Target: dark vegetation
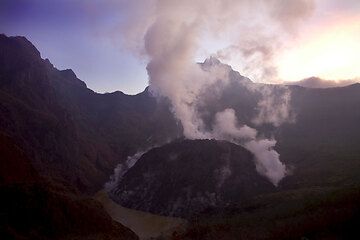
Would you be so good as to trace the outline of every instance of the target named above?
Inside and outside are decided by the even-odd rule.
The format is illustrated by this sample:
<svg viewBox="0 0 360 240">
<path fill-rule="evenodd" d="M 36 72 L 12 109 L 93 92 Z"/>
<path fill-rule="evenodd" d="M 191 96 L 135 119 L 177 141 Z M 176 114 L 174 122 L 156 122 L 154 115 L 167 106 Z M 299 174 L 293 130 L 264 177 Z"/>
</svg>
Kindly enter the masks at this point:
<svg viewBox="0 0 360 240">
<path fill-rule="evenodd" d="M 359 238 L 360 210 L 359 204 L 360 196 L 359 187 L 330 188 L 313 187 L 315 188 L 300 189 L 261 196 L 253 199 L 247 203 L 242 204 L 220 209 L 209 209 L 201 214 L 194 216 L 186 231 L 174 233 L 172 239 L 355 239 Z"/>
<path fill-rule="evenodd" d="M 136 235 L 130 230 L 118 223 L 113 221 L 100 204 L 89 197 L 81 196 L 79 192 L 71 186 L 57 183 L 50 179 L 40 176 L 33 167 L 31 161 L 21 149 L 7 136 L 0 134 L 1 177 L 0 182 L 1 207 L 0 216 L 0 233 L 1 239 L 102 239 L 138 239 Z"/>
</svg>

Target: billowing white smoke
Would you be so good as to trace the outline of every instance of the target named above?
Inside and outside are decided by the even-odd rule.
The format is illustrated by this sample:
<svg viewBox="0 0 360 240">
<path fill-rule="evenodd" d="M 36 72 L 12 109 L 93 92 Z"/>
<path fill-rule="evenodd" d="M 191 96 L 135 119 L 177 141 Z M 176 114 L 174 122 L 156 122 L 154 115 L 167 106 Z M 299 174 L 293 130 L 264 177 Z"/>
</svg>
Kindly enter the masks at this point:
<svg viewBox="0 0 360 240">
<path fill-rule="evenodd" d="M 284 36 L 293 34 L 296 25 L 299 20 L 308 15 L 313 5 L 311 0 L 286 1 L 282 0 L 181 0 L 148 0 L 146 6 L 135 0 L 133 4 L 126 3 L 125 8 L 134 8 L 138 14 L 131 15 L 125 23 L 126 29 L 124 33 L 127 45 L 140 50 L 140 55 L 145 55 L 148 60 L 147 70 L 149 77 L 150 89 L 155 93 L 169 98 L 172 104 L 174 114 L 182 123 L 185 137 L 192 139 L 201 138 L 207 138 L 226 139 L 244 146 L 254 153 L 258 172 L 266 176 L 276 185 L 286 174 L 285 166 L 280 162 L 278 153 L 273 150 L 276 140 L 257 139 L 257 131 L 247 126 L 237 126 L 237 121 L 234 111 L 229 109 L 216 115 L 216 120 L 213 130 L 208 130 L 198 112 L 196 106 L 202 101 L 203 91 L 221 80 L 225 85 L 229 80 L 229 68 L 225 65 L 215 65 L 205 70 L 200 65 L 195 63 L 195 59 L 198 53 L 208 51 L 201 46 L 206 46 L 206 39 L 212 39 L 219 38 L 223 39 L 227 46 L 218 52 L 218 56 L 229 57 L 229 55 L 238 53 L 242 55 L 243 69 L 247 72 L 259 72 L 258 77 L 268 79 L 276 77 L 276 68 L 272 63 L 274 52 L 281 47 Z M 258 103 L 259 116 L 253 120 L 257 124 L 268 123 L 278 126 L 289 119 L 289 101 L 290 95 L 285 94 L 280 105 L 275 103 L 270 89 L 261 89 L 263 100 Z M 139 40 L 143 41 L 143 46 L 139 46 Z"/>
<path fill-rule="evenodd" d="M 284 164 L 280 162 L 279 155 L 273 148 L 277 142 L 273 139 L 263 139 L 257 140 L 255 139 L 245 143 L 245 147 L 249 150 L 255 154 L 256 160 L 256 168 L 259 173 L 265 176 L 276 186 L 277 186 L 279 182 L 286 174 L 286 168 Z"/>
<path fill-rule="evenodd" d="M 258 139 L 256 130 L 246 125 L 239 126 L 234 109 L 226 109 L 222 112 L 216 113 L 215 122 L 213 129 L 212 136 L 217 139 L 226 140 L 242 145 L 249 150 L 254 153 L 256 162 L 256 168 L 259 173 L 265 176 L 276 186 L 277 186 L 279 182 L 286 174 L 286 166 L 279 160 L 279 155 L 273 148 L 277 142 L 273 139 Z"/>
<path fill-rule="evenodd" d="M 217 113 L 215 117 L 215 123 L 214 123 L 212 136 L 217 139 L 221 139 L 226 140 L 233 138 L 233 142 L 235 142 L 239 140 L 251 140 L 256 138 L 257 132 L 256 130 L 246 125 L 239 127 L 237 121 L 236 114 L 235 116 L 235 111 L 232 109 L 225 109 L 224 111 L 220 112 Z"/>
</svg>

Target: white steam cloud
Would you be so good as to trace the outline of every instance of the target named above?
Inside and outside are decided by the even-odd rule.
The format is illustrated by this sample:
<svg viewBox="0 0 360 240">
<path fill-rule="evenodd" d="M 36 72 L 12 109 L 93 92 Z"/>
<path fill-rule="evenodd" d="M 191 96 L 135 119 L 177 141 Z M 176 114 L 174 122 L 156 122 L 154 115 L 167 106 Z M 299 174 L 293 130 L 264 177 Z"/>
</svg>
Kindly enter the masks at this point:
<svg viewBox="0 0 360 240">
<path fill-rule="evenodd" d="M 217 112 L 216 117 L 215 126 L 214 124 L 212 136 L 217 139 L 226 140 L 242 145 L 250 151 L 254 153 L 256 162 L 255 162 L 257 171 L 262 175 L 267 177 L 276 187 L 280 180 L 285 176 L 286 172 L 286 168 L 284 164 L 280 162 L 279 155 L 273 148 L 277 142 L 273 139 L 258 139 L 256 130 L 246 125 L 240 126 L 239 125 L 233 109 L 226 109 L 222 112 Z"/>
<path fill-rule="evenodd" d="M 272 124 L 273 126 L 278 127 L 286 122 L 294 122 L 295 118 L 294 114 L 291 110 L 290 99 L 291 101 L 291 92 L 287 86 L 279 85 L 276 86 L 272 85 L 254 85 L 253 89 L 258 92 L 260 92 L 262 97 L 257 106 L 258 114 L 252 121 L 255 125 L 268 124 Z"/>
<path fill-rule="evenodd" d="M 182 123 L 185 137 L 192 139 L 205 138 L 225 139 L 242 145 L 254 153 L 256 157 L 256 168 L 259 173 L 269 178 L 272 183 L 276 185 L 286 175 L 286 169 L 279 159 L 279 154 L 273 150 L 276 140 L 258 139 L 256 130 L 247 126 L 238 126 L 234 110 L 228 109 L 217 114 L 214 125 L 212 130 L 207 129 L 196 107 L 202 100 L 203 93 L 209 87 L 220 81 L 226 85 L 229 80 L 230 67 L 222 64 L 210 64 L 212 67 L 205 68 L 194 61 L 200 52 L 207 52 L 223 59 L 231 58 L 235 55 L 241 55 L 242 68 L 247 75 L 264 80 L 274 79 L 276 75 L 276 67 L 272 62 L 274 54 L 280 49 L 286 37 L 295 36 L 296 26 L 301 19 L 309 15 L 313 7 L 312 0 L 296 0 L 292 1 L 280 0 L 185 0 L 181 1 L 171 0 L 152 0 L 142 2 L 136 1 L 124 4 L 125 9 L 134 14 L 128 16 L 123 33 L 126 45 L 132 49 L 136 49 L 139 54 L 146 57 L 148 61 L 147 69 L 149 77 L 150 90 L 155 93 L 170 99 L 175 117 Z M 269 123 L 277 126 L 290 119 L 289 106 L 290 95 L 287 90 L 282 93 L 283 97 L 274 97 L 271 87 L 256 88 L 264 97 L 258 104 L 258 116 L 252 121 L 257 124 Z M 224 46 L 219 49 L 203 49 L 215 39 L 220 39 Z"/>
</svg>

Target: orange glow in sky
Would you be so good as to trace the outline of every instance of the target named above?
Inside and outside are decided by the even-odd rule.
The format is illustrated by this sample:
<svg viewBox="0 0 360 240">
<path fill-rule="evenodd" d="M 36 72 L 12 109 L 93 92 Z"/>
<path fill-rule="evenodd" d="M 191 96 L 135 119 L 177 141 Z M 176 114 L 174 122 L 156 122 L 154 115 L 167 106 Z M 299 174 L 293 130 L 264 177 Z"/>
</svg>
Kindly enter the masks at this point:
<svg viewBox="0 0 360 240">
<path fill-rule="evenodd" d="M 282 54 L 277 59 L 279 78 L 284 81 L 293 81 L 315 76 L 325 79 L 331 80 L 352 79 L 360 76 L 360 15 L 354 16 L 340 16 L 333 17 L 333 20 L 320 22 L 320 25 L 314 23 L 313 27 L 308 25 L 299 33 L 298 40 Z"/>
</svg>

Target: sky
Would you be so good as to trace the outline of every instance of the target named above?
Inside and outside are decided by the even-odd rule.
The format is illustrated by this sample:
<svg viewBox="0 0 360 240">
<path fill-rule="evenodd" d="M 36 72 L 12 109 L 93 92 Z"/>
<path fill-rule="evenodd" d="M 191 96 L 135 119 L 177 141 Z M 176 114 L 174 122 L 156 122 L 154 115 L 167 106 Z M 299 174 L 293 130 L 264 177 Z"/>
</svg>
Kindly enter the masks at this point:
<svg viewBox="0 0 360 240">
<path fill-rule="evenodd" d="M 129 94 L 135 94 L 142 91 L 148 85 L 148 78 L 146 69 L 147 59 L 129 50 L 122 38 L 126 26 L 125 21 L 134 13 L 126 6 L 133 1 L 118 0 L 101 1 L 69 0 L 1 0 L 0 5 L 0 32 L 10 36 L 21 35 L 29 39 L 39 50 L 43 58 L 48 58 L 59 69 L 71 68 L 81 80 L 85 81 L 88 87 L 98 92 L 111 92 L 119 90 Z M 303 20 L 294 36 L 289 37 L 286 45 L 274 57 L 274 63 L 278 69 L 275 81 L 296 81 L 313 76 L 331 80 L 351 79 L 360 77 L 360 0 L 315 0 L 315 6 L 310 17 Z M 201 61 L 208 56 L 217 52 L 226 45 L 226 38 L 218 37 L 214 40 L 202 41 L 203 47 L 196 57 L 196 61 Z M 257 81 L 262 81 L 261 77 L 257 77 L 244 70 L 242 59 L 235 56 L 222 61 L 231 65 L 235 69 Z M 148 1 L 143 1 L 145 5 Z"/>
<path fill-rule="evenodd" d="M 317 2 L 317 7 L 312 17 L 301 27 L 298 39 L 292 43 L 290 50 L 285 52 L 279 59 L 280 71 L 280 75 L 287 81 L 294 81 L 313 76 L 320 77 L 324 79 L 337 80 L 358 78 L 360 75 L 360 1 L 346 1 L 322 0 Z"/>
</svg>

